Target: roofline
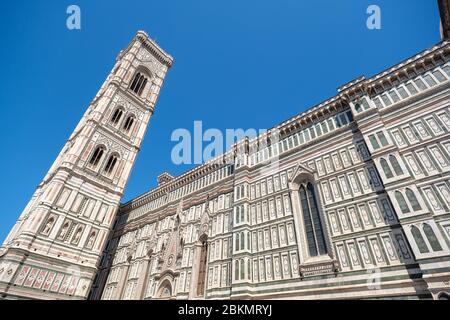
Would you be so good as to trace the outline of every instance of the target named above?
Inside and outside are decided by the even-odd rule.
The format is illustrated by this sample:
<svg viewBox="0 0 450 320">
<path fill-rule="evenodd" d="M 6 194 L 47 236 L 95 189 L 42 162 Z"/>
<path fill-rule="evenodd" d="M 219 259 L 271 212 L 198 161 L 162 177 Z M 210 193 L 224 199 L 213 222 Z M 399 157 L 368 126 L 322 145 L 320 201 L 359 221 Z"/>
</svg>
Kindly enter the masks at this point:
<svg viewBox="0 0 450 320">
<path fill-rule="evenodd" d="M 120 59 L 124 53 L 129 51 L 130 47 L 132 46 L 135 41 L 138 41 L 156 57 L 161 63 L 165 65 L 169 68 L 173 65 L 173 57 L 167 53 L 152 39 L 149 36 L 145 31 L 139 30 L 133 38 L 126 49 L 120 52 L 117 59 Z"/>
<path fill-rule="evenodd" d="M 250 144 L 267 137 L 271 131 L 278 130 L 282 132 L 288 132 L 306 123 L 307 124 L 322 114 L 328 113 L 342 104 L 348 103 L 350 97 L 354 96 L 354 92 L 360 91 L 369 94 L 375 85 L 387 80 L 392 76 L 398 75 L 399 72 L 418 63 L 423 63 L 424 60 L 431 57 L 437 52 L 446 53 L 450 54 L 450 40 L 444 40 L 431 47 L 422 51 L 419 53 L 367 79 L 362 76 L 338 88 L 338 94 L 333 96 L 314 106 L 292 117 L 252 139 L 243 139 L 232 145 L 230 149 L 226 151 L 222 154 L 190 170 L 189 170 L 163 185 L 150 190 L 137 197 L 126 202 L 120 206 L 125 207 L 134 202 L 141 200 L 145 197 L 149 197 L 174 185 L 190 175 L 201 174 L 211 170 L 211 166 L 215 167 L 225 157 L 230 155 L 238 147 L 247 141 Z"/>
</svg>

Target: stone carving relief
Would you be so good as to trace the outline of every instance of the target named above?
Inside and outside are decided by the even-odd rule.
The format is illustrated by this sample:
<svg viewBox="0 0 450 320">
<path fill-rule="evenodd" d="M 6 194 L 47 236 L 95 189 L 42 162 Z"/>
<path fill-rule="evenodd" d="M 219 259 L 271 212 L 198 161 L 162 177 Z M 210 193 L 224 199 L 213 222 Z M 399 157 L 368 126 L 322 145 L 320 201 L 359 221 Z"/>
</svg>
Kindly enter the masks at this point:
<svg viewBox="0 0 450 320">
<path fill-rule="evenodd" d="M 49 235 L 51 230 L 52 230 L 54 223 L 55 225 L 56 217 L 54 216 L 50 216 L 46 222 L 43 228 L 41 233 L 44 235 Z"/>
<path fill-rule="evenodd" d="M 315 172 L 309 168 L 300 163 L 298 163 L 288 178 L 290 183 L 294 182 L 297 178 L 298 177 L 302 178 L 300 177 L 303 175 L 307 176 L 309 178 L 313 177 Z M 299 182 L 301 181 L 297 181 L 295 182 Z"/>
<path fill-rule="evenodd" d="M 152 74 L 156 74 L 160 77 L 162 77 L 164 73 L 164 68 L 162 64 L 150 53 L 145 49 L 141 48 L 138 53 L 136 57 L 140 61 L 142 65 L 149 69 Z"/>
<path fill-rule="evenodd" d="M 132 103 L 132 101 L 124 95 L 120 93 L 117 93 L 114 97 L 111 103 L 111 109 L 115 109 L 115 107 L 120 105 L 120 106 L 124 107 L 126 111 L 134 114 L 139 120 L 143 120 L 144 112 L 138 107 Z"/>
<path fill-rule="evenodd" d="M 121 159 L 127 159 L 128 157 L 129 151 L 122 145 L 118 143 L 109 137 L 106 136 L 98 132 L 94 135 L 93 139 L 96 141 L 96 145 L 101 144 L 102 144 L 106 146 L 108 153 L 115 152 L 119 153 Z"/>
</svg>

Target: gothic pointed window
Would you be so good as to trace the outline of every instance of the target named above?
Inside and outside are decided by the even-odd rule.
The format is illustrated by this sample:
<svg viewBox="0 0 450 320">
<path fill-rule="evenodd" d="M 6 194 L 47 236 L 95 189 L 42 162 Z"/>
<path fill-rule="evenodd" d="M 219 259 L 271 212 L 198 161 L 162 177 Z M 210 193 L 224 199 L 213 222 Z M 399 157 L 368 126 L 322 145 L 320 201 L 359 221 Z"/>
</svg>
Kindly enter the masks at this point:
<svg viewBox="0 0 450 320">
<path fill-rule="evenodd" d="M 300 188 L 299 193 L 303 216 L 304 225 L 305 229 L 309 253 L 310 257 L 326 254 L 327 252 L 323 228 L 321 221 L 320 215 L 318 209 L 317 201 L 314 188 L 312 184 L 308 183 L 306 187 L 303 184 Z"/>
<path fill-rule="evenodd" d="M 403 195 L 398 191 L 395 192 L 395 197 L 400 208 L 403 214 L 411 212 L 405 200 Z"/>
<path fill-rule="evenodd" d="M 102 157 L 105 150 L 105 148 L 100 146 L 98 147 L 97 147 L 92 155 L 90 161 L 89 159 L 89 163 L 92 167 L 96 167 L 97 166 L 99 162 Z"/>
<path fill-rule="evenodd" d="M 414 193 L 411 189 L 406 189 L 406 195 L 414 211 L 418 211 L 422 209 Z"/>
<path fill-rule="evenodd" d="M 114 112 L 112 117 L 111 118 L 111 123 L 114 125 L 116 125 L 120 120 L 123 114 L 123 109 L 119 108 L 117 108 Z"/>
<path fill-rule="evenodd" d="M 420 231 L 416 226 L 412 226 L 411 228 L 411 232 L 418 248 L 420 253 L 428 253 L 429 251 L 429 250 Z"/>
<path fill-rule="evenodd" d="M 134 91 L 134 90 L 136 87 L 137 83 L 139 80 L 141 76 L 141 74 L 139 73 L 137 73 L 134 78 L 131 84 L 130 89 Z"/>
<path fill-rule="evenodd" d="M 387 161 L 383 158 L 381 158 L 380 163 L 384 172 L 385 175 L 387 179 L 393 178 L 393 174 L 389 166 Z"/>
<path fill-rule="evenodd" d="M 206 271 L 207 264 L 208 248 L 207 240 L 205 238 L 202 242 L 202 245 L 200 249 L 201 250 L 200 254 L 199 269 L 198 273 L 197 292 L 197 296 L 203 296 L 204 294 L 205 287 Z"/>
<path fill-rule="evenodd" d="M 141 95 L 143 91 L 143 90 L 145 87 L 148 81 L 147 78 L 144 78 L 144 79 L 139 89 L 139 90 L 138 94 Z"/>
<path fill-rule="evenodd" d="M 396 175 L 402 175 L 404 174 L 402 169 L 398 161 L 395 156 L 391 155 L 389 158 L 391 164 L 393 168 Z"/>
<path fill-rule="evenodd" d="M 423 225 L 423 230 L 434 252 L 435 251 L 442 251 L 442 248 L 435 234 L 430 225 L 426 224 Z"/>
<path fill-rule="evenodd" d="M 240 275 L 239 271 L 240 263 L 239 265 L 239 260 L 235 260 L 235 280 L 239 280 L 239 275 Z"/>
<path fill-rule="evenodd" d="M 140 72 L 135 75 L 135 76 L 130 87 L 130 89 L 134 92 L 139 95 L 141 95 L 148 81 L 146 77 L 141 73 Z"/>
<path fill-rule="evenodd" d="M 240 234 L 238 233 L 236 234 L 235 247 L 235 251 L 239 251 L 240 239 Z"/>
<path fill-rule="evenodd" d="M 124 123 L 123 128 L 124 132 L 127 133 L 129 132 L 134 122 L 134 117 L 132 116 L 128 116 Z"/>
<path fill-rule="evenodd" d="M 111 174 L 117 162 L 118 157 L 115 155 L 111 155 L 108 159 L 108 160 L 104 169 L 105 173 L 107 174 Z"/>
<path fill-rule="evenodd" d="M 240 278 L 241 280 L 245 279 L 245 272 L 244 259 L 241 259 L 240 262 Z"/>
</svg>

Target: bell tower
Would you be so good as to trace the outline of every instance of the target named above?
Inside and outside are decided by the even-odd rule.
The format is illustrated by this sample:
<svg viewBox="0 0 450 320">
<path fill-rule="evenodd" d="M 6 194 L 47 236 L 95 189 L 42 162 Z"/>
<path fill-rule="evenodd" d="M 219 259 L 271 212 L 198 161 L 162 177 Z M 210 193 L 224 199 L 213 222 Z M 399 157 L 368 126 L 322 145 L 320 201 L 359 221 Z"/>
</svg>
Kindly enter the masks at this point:
<svg viewBox="0 0 450 320">
<path fill-rule="evenodd" d="M 166 74 L 173 61 L 145 32 L 139 30 L 126 49 L 121 51 L 112 70 L 48 172 L 38 187 L 0 249 L 0 299 L 30 298 L 35 299 L 86 299 L 95 276 L 101 254 L 110 232 L 128 179 L 151 117 Z"/>
<path fill-rule="evenodd" d="M 450 0 L 438 0 L 438 3 L 441 21 L 441 36 L 442 40 L 445 40 L 450 38 Z"/>
</svg>

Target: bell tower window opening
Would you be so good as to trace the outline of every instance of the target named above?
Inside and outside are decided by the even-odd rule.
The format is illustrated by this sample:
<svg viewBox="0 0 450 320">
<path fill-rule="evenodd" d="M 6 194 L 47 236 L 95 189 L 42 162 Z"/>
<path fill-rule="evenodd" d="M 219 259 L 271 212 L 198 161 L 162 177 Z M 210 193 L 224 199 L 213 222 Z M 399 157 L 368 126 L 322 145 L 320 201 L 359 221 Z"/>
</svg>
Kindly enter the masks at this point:
<svg viewBox="0 0 450 320">
<path fill-rule="evenodd" d="M 111 119 L 111 123 L 114 125 L 118 125 L 117 124 L 120 120 L 123 114 L 123 110 L 120 108 L 119 108 L 115 110 Z"/>
<path fill-rule="evenodd" d="M 130 87 L 131 90 L 140 96 L 142 93 L 148 81 L 147 79 L 142 73 L 138 72 L 135 76 Z"/>
<path fill-rule="evenodd" d="M 134 117 L 132 116 L 128 116 L 123 126 L 123 129 L 125 133 L 128 133 L 130 130 L 134 122 Z"/>
<path fill-rule="evenodd" d="M 115 155 L 111 155 L 108 160 L 106 165 L 104 171 L 106 174 L 111 174 L 116 164 L 117 160 L 117 156 Z"/>
<path fill-rule="evenodd" d="M 93 167 L 95 168 L 98 164 L 103 155 L 105 150 L 104 147 L 97 147 L 92 155 L 90 161 L 89 159 L 89 164 Z"/>
</svg>

